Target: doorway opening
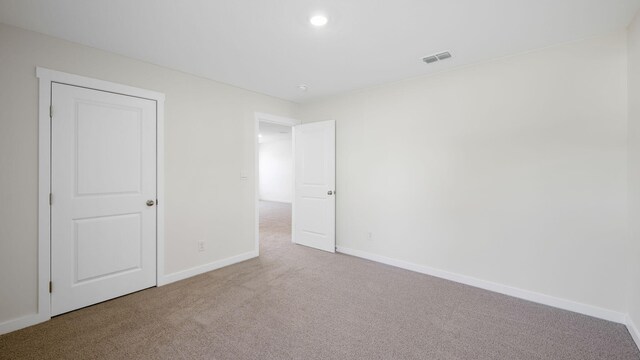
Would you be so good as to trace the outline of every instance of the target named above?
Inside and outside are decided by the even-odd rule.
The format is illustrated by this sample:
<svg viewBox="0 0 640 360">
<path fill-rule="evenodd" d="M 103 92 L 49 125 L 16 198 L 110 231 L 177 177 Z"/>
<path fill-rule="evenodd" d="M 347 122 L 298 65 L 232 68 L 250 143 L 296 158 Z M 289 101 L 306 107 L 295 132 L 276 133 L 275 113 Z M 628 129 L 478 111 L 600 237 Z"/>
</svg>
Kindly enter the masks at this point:
<svg viewBox="0 0 640 360">
<path fill-rule="evenodd" d="M 293 243 L 330 252 L 335 252 L 335 121 L 331 120 L 301 124 L 297 120 L 260 113 L 255 113 L 255 120 L 255 198 L 255 250 L 258 254 L 272 244 L 275 248 Z M 276 241 L 262 243 L 260 238 L 272 237 Z"/>
<path fill-rule="evenodd" d="M 294 180 L 293 127 L 295 121 L 285 121 L 278 119 L 261 117 L 257 119 L 257 164 L 258 233 L 260 253 L 267 253 L 288 245 L 292 242 L 292 208 L 294 188 Z"/>
</svg>

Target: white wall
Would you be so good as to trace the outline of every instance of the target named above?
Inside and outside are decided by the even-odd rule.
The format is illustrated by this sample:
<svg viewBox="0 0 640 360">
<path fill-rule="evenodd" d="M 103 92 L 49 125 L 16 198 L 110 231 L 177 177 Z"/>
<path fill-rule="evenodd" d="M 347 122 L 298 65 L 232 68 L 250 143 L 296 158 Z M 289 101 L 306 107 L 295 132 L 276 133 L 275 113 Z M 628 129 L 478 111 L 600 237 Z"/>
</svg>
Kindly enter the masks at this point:
<svg viewBox="0 0 640 360">
<path fill-rule="evenodd" d="M 336 119 L 337 131 L 337 246 L 429 267 L 576 302 L 626 314 L 627 270 L 627 126 L 627 77 L 626 34 L 621 32 L 466 67 L 434 76 L 417 78 L 354 92 L 302 105 L 296 117 L 306 122 Z"/>
<path fill-rule="evenodd" d="M 37 240 L 37 186 L 38 84 L 34 69 L 39 66 L 166 93 L 165 134 L 166 258 L 158 260 L 165 262 L 166 272 L 170 274 L 255 250 L 254 227 L 254 111 L 290 116 L 294 107 L 292 103 L 98 50 L 0 24 L 0 302 L 0 323 L 36 312 Z M 206 252 L 197 252 L 198 240 L 206 240 Z M 241 180 L 241 172 L 249 175 L 246 181 Z"/>
<path fill-rule="evenodd" d="M 629 166 L 630 230 L 630 251 L 632 258 L 630 264 L 630 294 L 628 308 L 630 317 L 635 325 L 636 340 L 640 346 L 640 323 L 640 12 L 629 28 L 628 37 L 628 66 L 629 80 L 628 84 L 629 98 L 629 153 L 628 162 Z"/>
<path fill-rule="evenodd" d="M 259 147 L 259 191 L 261 200 L 283 202 L 288 203 L 292 203 L 293 177 L 293 157 L 291 133 L 289 133 L 288 138 L 265 142 L 261 143 Z"/>
</svg>

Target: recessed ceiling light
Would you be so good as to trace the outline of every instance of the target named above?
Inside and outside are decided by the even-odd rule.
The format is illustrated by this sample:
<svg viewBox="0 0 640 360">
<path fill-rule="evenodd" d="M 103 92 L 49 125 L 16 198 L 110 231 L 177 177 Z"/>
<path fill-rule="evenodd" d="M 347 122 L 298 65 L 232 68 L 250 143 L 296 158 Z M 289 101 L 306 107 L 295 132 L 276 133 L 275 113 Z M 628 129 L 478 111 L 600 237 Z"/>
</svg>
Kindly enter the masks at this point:
<svg viewBox="0 0 640 360">
<path fill-rule="evenodd" d="M 297 86 L 300 91 L 306 92 L 308 90 L 308 86 L 305 84 L 301 84 Z"/>
<path fill-rule="evenodd" d="M 327 24 L 328 20 L 329 19 L 325 16 L 321 15 L 317 15 L 310 18 L 310 23 L 315 26 L 317 27 L 321 27 Z"/>
<path fill-rule="evenodd" d="M 261 138 L 262 138 L 262 134 L 258 134 L 258 137 Z"/>
</svg>

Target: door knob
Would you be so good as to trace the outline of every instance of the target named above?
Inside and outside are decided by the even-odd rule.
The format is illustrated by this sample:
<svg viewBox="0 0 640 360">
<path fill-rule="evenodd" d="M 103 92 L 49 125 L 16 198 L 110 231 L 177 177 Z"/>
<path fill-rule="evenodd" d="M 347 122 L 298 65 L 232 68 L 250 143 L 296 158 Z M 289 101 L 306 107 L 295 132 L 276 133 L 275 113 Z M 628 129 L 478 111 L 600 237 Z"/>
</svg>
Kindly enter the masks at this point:
<svg viewBox="0 0 640 360">
<path fill-rule="evenodd" d="M 148 205 L 149 207 L 154 205 L 155 204 L 153 200 L 148 200 L 146 203 L 147 207 Z"/>
<path fill-rule="evenodd" d="M 327 195 L 333 195 L 333 191 L 329 190 L 327 193 Z"/>
</svg>

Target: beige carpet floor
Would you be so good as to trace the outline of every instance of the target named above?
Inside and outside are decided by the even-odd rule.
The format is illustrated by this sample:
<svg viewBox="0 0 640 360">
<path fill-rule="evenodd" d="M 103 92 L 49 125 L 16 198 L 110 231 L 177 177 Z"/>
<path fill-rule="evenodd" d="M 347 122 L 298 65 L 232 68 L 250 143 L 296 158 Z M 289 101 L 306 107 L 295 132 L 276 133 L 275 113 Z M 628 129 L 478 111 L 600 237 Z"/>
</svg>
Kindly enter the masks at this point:
<svg viewBox="0 0 640 360">
<path fill-rule="evenodd" d="M 640 354 L 625 326 L 545 306 L 340 254 L 332 254 L 290 244 L 290 206 L 264 202 L 261 207 L 261 257 L 159 288 L 153 288 L 69 313 L 42 324 L 8 334 L 0 337 L 0 358 L 7 359 L 508 359 L 640 359 Z"/>
</svg>

